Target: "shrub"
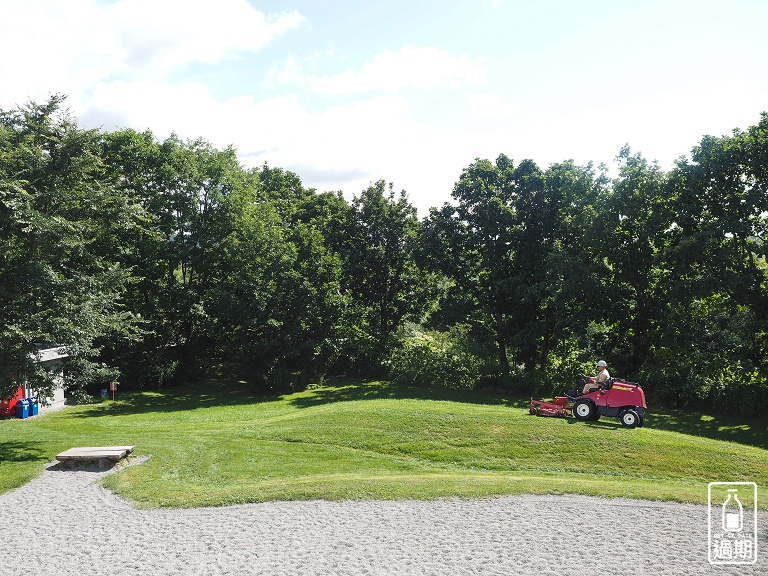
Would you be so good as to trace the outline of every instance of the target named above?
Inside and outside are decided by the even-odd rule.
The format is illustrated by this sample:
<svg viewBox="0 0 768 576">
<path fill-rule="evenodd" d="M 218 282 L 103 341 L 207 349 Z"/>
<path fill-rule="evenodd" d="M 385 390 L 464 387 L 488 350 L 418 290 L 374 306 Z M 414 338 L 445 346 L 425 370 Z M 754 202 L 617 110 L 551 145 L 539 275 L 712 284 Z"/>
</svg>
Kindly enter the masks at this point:
<svg viewBox="0 0 768 576">
<path fill-rule="evenodd" d="M 446 332 L 424 331 L 412 329 L 410 334 L 401 337 L 400 346 L 392 352 L 389 359 L 390 377 L 395 383 L 433 387 L 463 389 L 474 389 L 488 375 L 490 368 L 484 348 L 469 337 L 467 326 L 457 326 Z"/>
<path fill-rule="evenodd" d="M 344 337 L 328 341 L 321 347 L 322 367 L 328 374 L 339 376 L 350 376 L 383 377 L 386 372 L 385 364 L 389 353 L 390 343 L 381 341 L 362 329 L 353 326 Z"/>
</svg>

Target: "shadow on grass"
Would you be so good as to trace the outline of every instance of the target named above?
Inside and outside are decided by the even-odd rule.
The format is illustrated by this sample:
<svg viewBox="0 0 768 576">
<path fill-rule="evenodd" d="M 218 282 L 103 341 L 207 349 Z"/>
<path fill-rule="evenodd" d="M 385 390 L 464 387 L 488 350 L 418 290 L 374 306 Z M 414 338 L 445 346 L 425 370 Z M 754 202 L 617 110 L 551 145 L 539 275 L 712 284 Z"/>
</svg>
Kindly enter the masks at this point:
<svg viewBox="0 0 768 576">
<path fill-rule="evenodd" d="M 768 450 L 768 431 L 764 422 L 755 418 L 741 418 L 718 416 L 695 411 L 688 411 L 684 409 L 662 409 L 646 413 L 645 428 L 668 431 L 711 439 L 735 442 L 739 444 L 748 445 Z M 584 426 L 602 428 L 623 428 L 622 424 L 614 417 L 604 416 L 598 421 L 583 422 L 573 418 L 568 418 L 568 424 L 576 424 Z"/>
<path fill-rule="evenodd" d="M 527 407 L 530 400 L 498 392 L 469 390 L 433 389 L 420 387 L 396 385 L 385 381 L 372 382 L 361 380 L 337 380 L 323 386 L 309 388 L 310 395 L 298 395 L 290 400 L 291 405 L 301 408 L 307 408 L 332 403 L 355 401 L 390 399 L 395 400 L 422 400 L 443 401 L 485 405 L 494 405 L 514 407 Z"/>
<path fill-rule="evenodd" d="M 109 400 L 84 407 L 71 415 L 76 418 L 88 418 L 102 416 L 120 416 L 158 412 L 169 412 L 186 411 L 205 408 L 243 406 L 266 402 L 274 402 L 286 397 L 289 405 L 299 408 L 308 408 L 332 403 L 386 399 L 409 399 L 443 401 L 527 408 L 529 399 L 509 395 L 501 392 L 435 389 L 394 385 L 385 381 L 369 381 L 358 379 L 334 379 L 322 385 L 310 385 L 307 389 L 278 392 L 259 392 L 256 385 L 248 381 L 234 378 L 214 377 L 191 383 L 185 386 L 152 392 L 142 392 L 118 394 L 116 401 Z"/>
<path fill-rule="evenodd" d="M 46 455 L 37 443 L 14 441 L 0 441 L 0 464 L 5 463 L 14 463 L 31 462 L 45 460 Z"/>
<path fill-rule="evenodd" d="M 662 409 L 651 411 L 646 418 L 646 425 L 655 429 L 664 430 L 714 439 L 729 441 L 761 448 L 768 449 L 768 432 L 764 419 L 758 420 L 757 418 L 725 416 L 681 409 Z"/>
<path fill-rule="evenodd" d="M 597 428 L 610 429 L 625 428 L 617 419 L 609 416 L 603 416 L 599 421 L 581 421 L 574 418 L 568 418 L 567 421 L 569 425 L 577 424 L 583 426 L 591 428 Z"/>
<path fill-rule="evenodd" d="M 62 473 L 83 472 L 97 474 L 102 474 L 106 472 L 119 470 L 124 467 L 121 462 L 111 462 L 107 465 L 102 465 L 89 461 L 76 462 L 70 461 L 68 462 L 58 462 L 47 467 L 47 471 Z"/>
<path fill-rule="evenodd" d="M 115 401 L 108 400 L 83 407 L 71 417 L 88 418 L 100 416 L 121 416 L 135 414 L 147 414 L 157 412 L 174 412 L 187 411 L 204 408 L 243 406 L 280 399 L 279 393 L 258 392 L 253 384 L 245 380 L 214 377 L 193 382 L 186 385 L 157 391 L 118 393 Z"/>
</svg>

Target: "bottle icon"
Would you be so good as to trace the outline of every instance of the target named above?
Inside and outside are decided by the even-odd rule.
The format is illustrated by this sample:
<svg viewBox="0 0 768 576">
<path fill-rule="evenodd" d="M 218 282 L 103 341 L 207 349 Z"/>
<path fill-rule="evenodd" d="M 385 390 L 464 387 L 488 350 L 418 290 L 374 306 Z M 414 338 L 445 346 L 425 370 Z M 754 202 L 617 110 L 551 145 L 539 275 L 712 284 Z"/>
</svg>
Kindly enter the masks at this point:
<svg viewBox="0 0 768 576">
<path fill-rule="evenodd" d="M 738 498 L 738 489 L 728 489 L 728 496 L 722 507 L 722 527 L 725 532 L 740 532 L 743 527 L 743 507 Z"/>
</svg>

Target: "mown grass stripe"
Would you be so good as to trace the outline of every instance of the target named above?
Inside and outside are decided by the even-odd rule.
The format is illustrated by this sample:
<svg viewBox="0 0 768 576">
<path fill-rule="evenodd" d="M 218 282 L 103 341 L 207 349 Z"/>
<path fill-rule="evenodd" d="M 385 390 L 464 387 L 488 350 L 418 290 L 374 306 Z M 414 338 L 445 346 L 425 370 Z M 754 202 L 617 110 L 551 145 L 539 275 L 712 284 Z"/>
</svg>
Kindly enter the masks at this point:
<svg viewBox="0 0 768 576">
<path fill-rule="evenodd" d="M 710 416 L 689 411 L 650 411 L 645 428 L 629 430 L 606 418 L 596 423 L 528 416 L 526 400 L 488 392 L 447 391 L 400 387 L 384 382 L 338 382 L 283 396 L 259 396 L 223 380 L 211 380 L 175 390 L 122 395 L 119 401 L 79 407 L 24 421 L 0 421 L 0 491 L 21 485 L 41 472 L 44 463 L 63 450 L 80 445 L 135 444 L 135 455 L 153 455 L 148 462 L 107 477 L 107 486 L 144 506 L 184 507 L 312 498 L 332 499 L 480 497 L 525 493 L 546 494 L 575 493 L 704 503 L 708 481 L 757 481 L 761 505 L 768 506 L 768 433 L 761 421 L 721 418 L 714 424 Z"/>
</svg>

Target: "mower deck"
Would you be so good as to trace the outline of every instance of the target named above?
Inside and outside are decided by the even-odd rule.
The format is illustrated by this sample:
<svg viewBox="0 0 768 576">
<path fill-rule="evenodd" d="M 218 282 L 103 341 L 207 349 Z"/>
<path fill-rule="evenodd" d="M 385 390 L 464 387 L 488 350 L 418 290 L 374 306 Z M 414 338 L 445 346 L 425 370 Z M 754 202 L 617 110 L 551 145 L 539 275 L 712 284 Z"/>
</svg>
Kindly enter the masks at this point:
<svg viewBox="0 0 768 576">
<path fill-rule="evenodd" d="M 535 415 L 561 417 L 568 417 L 572 415 L 572 405 L 568 404 L 568 398 L 563 396 L 564 397 L 557 397 L 551 402 L 531 399 L 530 408 L 530 414 Z"/>
</svg>

